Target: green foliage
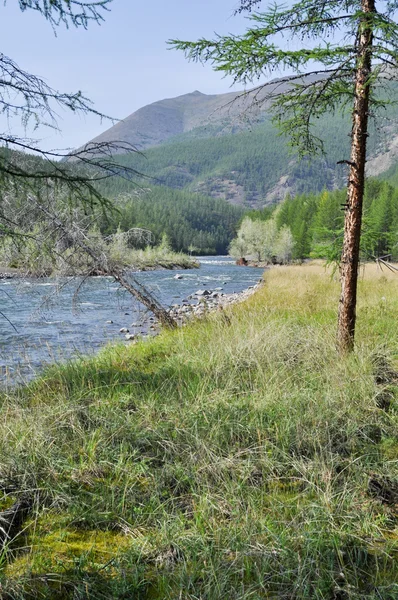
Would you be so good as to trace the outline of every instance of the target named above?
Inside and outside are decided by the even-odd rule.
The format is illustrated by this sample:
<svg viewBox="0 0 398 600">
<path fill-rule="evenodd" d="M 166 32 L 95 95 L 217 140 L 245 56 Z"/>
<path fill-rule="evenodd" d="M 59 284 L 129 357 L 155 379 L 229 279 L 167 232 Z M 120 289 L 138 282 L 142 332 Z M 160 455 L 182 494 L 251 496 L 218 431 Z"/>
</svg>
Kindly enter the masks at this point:
<svg viewBox="0 0 398 600">
<path fill-rule="evenodd" d="M 51 23 L 53 27 L 62 23 L 67 26 L 71 24 L 77 27 L 82 26 L 86 29 L 89 22 L 93 20 L 97 22 L 103 21 L 102 10 L 108 10 L 108 7 L 112 0 L 97 0 L 93 1 L 75 0 L 18 0 L 20 8 L 23 11 L 30 9 L 37 11 L 47 20 Z"/>
<path fill-rule="evenodd" d="M 247 216 L 244 218 L 237 233 L 237 237 L 231 242 L 229 250 L 232 257 L 239 258 L 250 258 L 260 262 L 270 263 L 275 261 L 283 264 L 287 263 L 291 260 L 294 241 L 290 229 L 287 225 L 283 225 L 279 231 L 275 217 L 278 211 L 277 210 L 273 217 L 267 220 L 259 219 L 254 219 Z"/>
</svg>

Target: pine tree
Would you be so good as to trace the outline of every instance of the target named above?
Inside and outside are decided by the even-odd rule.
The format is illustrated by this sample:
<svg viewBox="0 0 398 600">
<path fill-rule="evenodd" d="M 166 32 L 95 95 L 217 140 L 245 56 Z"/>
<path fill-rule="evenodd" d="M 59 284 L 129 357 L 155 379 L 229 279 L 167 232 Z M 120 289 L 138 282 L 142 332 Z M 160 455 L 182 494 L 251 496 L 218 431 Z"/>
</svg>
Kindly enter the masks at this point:
<svg viewBox="0 0 398 600">
<path fill-rule="evenodd" d="M 235 82 L 247 83 L 278 70 L 295 71 L 281 83 L 260 85 L 253 96 L 256 102 L 270 101 L 274 119 L 301 155 L 310 154 L 323 150 L 323 145 L 314 128 L 315 121 L 322 113 L 338 111 L 342 107 L 350 106 L 352 117 L 351 144 L 351 156 L 341 161 L 347 164 L 349 170 L 345 214 L 344 239 L 341 260 L 341 292 L 338 321 L 338 344 L 342 352 L 353 349 L 355 329 L 358 269 L 365 173 L 366 148 L 370 107 L 373 111 L 384 102 L 376 98 L 376 84 L 388 75 L 387 69 L 397 65 L 398 53 L 398 27 L 394 20 L 398 7 L 398 0 L 299 0 L 288 8 L 272 4 L 263 12 L 250 14 L 252 26 L 241 36 L 219 36 L 212 40 L 201 39 L 195 42 L 172 40 L 171 44 L 176 48 L 184 51 L 189 59 L 199 61 L 210 61 L 217 70 L 234 77 Z M 240 11 L 250 11 L 260 3 L 253 0 L 242 0 Z M 278 46 L 278 35 L 293 41 L 284 48 Z"/>
</svg>

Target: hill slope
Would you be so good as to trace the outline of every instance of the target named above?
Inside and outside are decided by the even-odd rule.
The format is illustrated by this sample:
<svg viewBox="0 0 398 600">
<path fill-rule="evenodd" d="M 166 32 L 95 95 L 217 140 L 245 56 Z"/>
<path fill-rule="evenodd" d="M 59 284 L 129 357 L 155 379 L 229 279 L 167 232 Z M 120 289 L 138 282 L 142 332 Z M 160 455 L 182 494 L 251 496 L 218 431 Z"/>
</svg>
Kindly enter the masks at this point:
<svg viewBox="0 0 398 600">
<path fill-rule="evenodd" d="M 255 110 L 248 109 L 253 98 L 253 92 L 242 98 L 236 93 L 209 96 L 195 92 L 178 98 L 163 100 L 141 109 L 92 141 L 124 140 L 145 149 L 145 157 L 134 155 L 120 157 L 121 162 L 131 164 L 139 171 L 152 178 L 152 183 L 224 199 L 231 203 L 254 208 L 283 200 L 286 195 L 342 187 L 345 183 L 346 169 L 335 163 L 349 157 L 349 143 L 350 121 L 349 115 L 326 115 L 317 122 L 315 131 L 325 142 L 325 156 L 309 161 L 298 161 L 297 156 L 289 151 L 287 140 L 281 137 L 269 118 L 267 101 Z M 369 152 L 368 175 L 379 175 L 395 166 L 398 153 L 398 108 L 390 105 L 377 120 L 372 122 L 368 147 Z M 120 188 L 126 191 L 130 188 L 115 180 L 114 191 Z M 389 84 L 391 96 L 397 92 L 398 84 L 394 82 Z"/>
</svg>

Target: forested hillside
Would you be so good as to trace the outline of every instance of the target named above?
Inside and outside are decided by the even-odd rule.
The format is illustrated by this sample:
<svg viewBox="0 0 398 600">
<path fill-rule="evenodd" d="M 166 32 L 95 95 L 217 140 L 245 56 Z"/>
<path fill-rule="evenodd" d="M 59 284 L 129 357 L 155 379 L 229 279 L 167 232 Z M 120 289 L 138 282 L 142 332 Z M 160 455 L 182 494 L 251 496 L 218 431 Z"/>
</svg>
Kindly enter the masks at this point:
<svg viewBox="0 0 398 600">
<path fill-rule="evenodd" d="M 120 177 L 111 177 L 95 183 L 96 188 L 116 209 L 111 211 L 110 206 L 104 211 L 101 206 L 90 208 L 88 202 L 85 210 L 74 209 L 75 220 L 87 229 L 87 220 L 104 235 L 108 235 L 133 228 L 149 229 L 153 234 L 152 239 L 154 244 L 160 244 L 165 233 L 173 250 L 188 252 L 195 254 L 226 254 L 244 212 L 243 207 L 233 206 L 226 201 L 187 191 L 154 184 L 154 179 L 134 177 L 130 180 Z M 43 218 L 39 210 L 33 210 L 29 194 L 15 186 L 9 189 L 0 186 L 2 193 L 0 200 L 0 210 L 8 219 L 12 218 L 19 231 L 30 235 Z M 46 168 L 45 162 L 39 157 L 18 152 L 8 151 L 13 153 L 16 161 L 29 165 L 39 173 Z M 79 175 L 83 172 L 74 163 L 69 163 L 70 173 Z M 58 190 L 56 195 L 59 201 L 65 200 L 62 190 Z M 52 207 L 56 214 L 59 208 L 56 202 Z M 72 198 L 69 204 L 73 205 Z"/>
<path fill-rule="evenodd" d="M 347 116 L 329 115 L 322 117 L 316 125 L 316 133 L 325 140 L 325 155 L 315 159 L 298 161 L 296 156 L 290 154 L 286 139 L 281 137 L 267 114 L 260 115 L 261 121 L 247 121 L 236 117 L 228 119 L 225 113 L 224 118 L 173 136 L 157 147 L 148 148 L 145 152 L 118 156 L 118 163 L 135 168 L 137 175 L 131 180 L 117 176 L 101 181 L 99 190 L 116 205 L 118 211 L 105 217 L 96 215 L 96 221 L 104 234 L 114 233 L 118 228 L 126 230 L 132 227 L 141 227 L 152 230 L 157 243 L 166 233 L 173 249 L 198 254 L 226 253 L 244 215 L 247 210 L 262 210 L 265 205 L 272 209 L 287 197 L 278 215 L 278 226 L 287 225 L 295 238 L 294 257 L 299 258 L 324 254 L 328 245 L 335 243 L 337 252 L 343 214 L 339 206 L 345 202 L 345 193 L 334 190 L 344 188 L 346 181 L 346 166 L 336 164 L 349 156 L 349 120 Z M 398 187 L 398 167 L 395 152 L 398 129 L 398 107 L 388 106 L 372 124 L 369 142 L 369 173 L 383 177 L 387 181 Z M 376 195 L 374 182 L 368 184 L 364 243 L 368 244 L 370 253 L 374 250 L 375 225 L 380 219 L 374 222 L 369 235 L 365 232 L 376 209 L 370 207 Z M 396 252 L 392 239 L 395 219 L 388 217 L 389 228 L 388 236 L 378 243 L 378 251 Z M 319 213 L 325 203 L 333 223 L 326 222 Z M 395 192 L 390 191 L 391 210 L 396 200 Z M 25 156 L 24 159 L 40 163 L 40 159 Z M 195 102 L 201 102 L 200 94 L 195 97 Z M 390 84 L 392 91 L 398 86 Z"/>
<path fill-rule="evenodd" d="M 285 139 L 280 136 L 270 120 L 266 120 L 251 130 L 225 135 L 217 135 L 217 129 L 213 127 L 214 137 L 201 137 L 201 131 L 196 135 L 181 136 L 175 141 L 146 151 L 144 155 L 121 156 L 119 160 L 124 165 L 128 164 L 149 177 L 153 177 L 158 184 L 174 188 L 184 189 L 225 199 L 231 203 L 253 208 L 281 201 L 288 194 L 318 192 L 325 188 L 333 190 L 345 184 L 346 168 L 336 163 L 349 157 L 349 119 L 339 116 L 322 118 L 317 126 L 320 137 L 325 137 L 325 156 L 298 161 L 296 156 L 290 154 Z M 388 146 L 388 135 L 386 131 L 373 126 L 369 142 L 370 154 L 382 153 Z M 129 184 L 121 180 L 113 180 L 109 192 L 127 191 Z"/>
<path fill-rule="evenodd" d="M 141 173 L 151 178 L 150 183 L 181 189 L 223 199 L 248 208 L 257 208 L 282 201 L 288 193 L 292 195 L 341 188 L 346 184 L 346 167 L 336 163 L 349 158 L 349 145 L 350 119 L 348 115 L 332 114 L 321 117 L 313 130 L 324 142 L 325 154 L 312 160 L 306 159 L 299 161 L 296 155 L 290 152 L 286 138 L 281 136 L 265 110 L 254 116 L 250 111 L 238 116 L 235 108 L 232 115 L 224 108 L 217 121 L 213 114 L 212 121 L 203 117 L 203 123 L 186 131 L 180 129 L 154 147 L 146 148 L 143 154 L 121 155 L 118 159 L 122 164 L 132 166 Z M 372 120 L 370 125 L 368 174 L 373 176 L 383 173 L 396 163 L 395 149 L 398 132 L 398 107 L 390 105 L 379 111 L 378 120 Z M 107 190 L 112 194 L 130 190 L 128 182 L 115 179 Z M 393 97 L 397 90 L 397 83 L 390 81 L 388 91 L 383 91 L 386 97 Z M 195 95 L 195 102 L 204 103 L 203 98 L 217 98 Z M 151 118 L 155 119 L 155 113 L 151 112 Z M 145 187 L 145 178 L 141 182 Z M 192 122 L 197 124 L 201 119 Z"/>
<path fill-rule="evenodd" d="M 155 235 L 156 241 L 160 241 L 163 234 L 167 235 L 173 249 L 198 254 L 226 254 L 230 242 L 234 236 L 238 224 L 244 212 L 242 208 L 233 206 L 224 201 L 165 187 L 153 186 L 140 190 L 123 180 L 119 180 L 119 190 L 130 187 L 130 193 L 117 196 L 116 201 L 118 212 L 102 220 L 101 229 L 105 232 L 113 232 L 119 227 L 123 230 L 127 230 L 133 227 L 142 227 L 151 230 Z M 113 189 L 113 183 L 110 179 L 104 186 L 104 193 L 107 187 Z"/>
</svg>

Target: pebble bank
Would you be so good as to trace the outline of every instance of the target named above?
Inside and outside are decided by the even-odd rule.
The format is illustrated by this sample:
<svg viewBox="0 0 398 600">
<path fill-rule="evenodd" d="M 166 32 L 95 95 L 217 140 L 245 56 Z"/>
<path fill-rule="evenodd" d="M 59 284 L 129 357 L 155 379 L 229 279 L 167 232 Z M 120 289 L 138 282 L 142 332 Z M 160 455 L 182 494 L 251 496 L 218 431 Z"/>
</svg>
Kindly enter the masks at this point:
<svg viewBox="0 0 398 600">
<path fill-rule="evenodd" d="M 256 284 L 238 293 L 224 294 L 222 286 L 212 289 L 198 290 L 184 299 L 182 304 L 175 304 L 171 306 L 169 313 L 176 321 L 179 326 L 182 326 L 191 320 L 204 317 L 210 312 L 222 309 L 231 305 L 245 301 L 258 290 L 263 283 L 262 278 Z M 146 336 L 151 337 L 158 334 L 161 326 L 153 316 L 149 318 L 150 326 Z M 122 328 L 119 333 L 124 334 L 126 340 L 132 342 L 142 339 L 143 330 L 137 335 L 126 328 Z M 148 323 L 140 322 L 131 324 L 133 328 L 141 328 Z"/>
</svg>

